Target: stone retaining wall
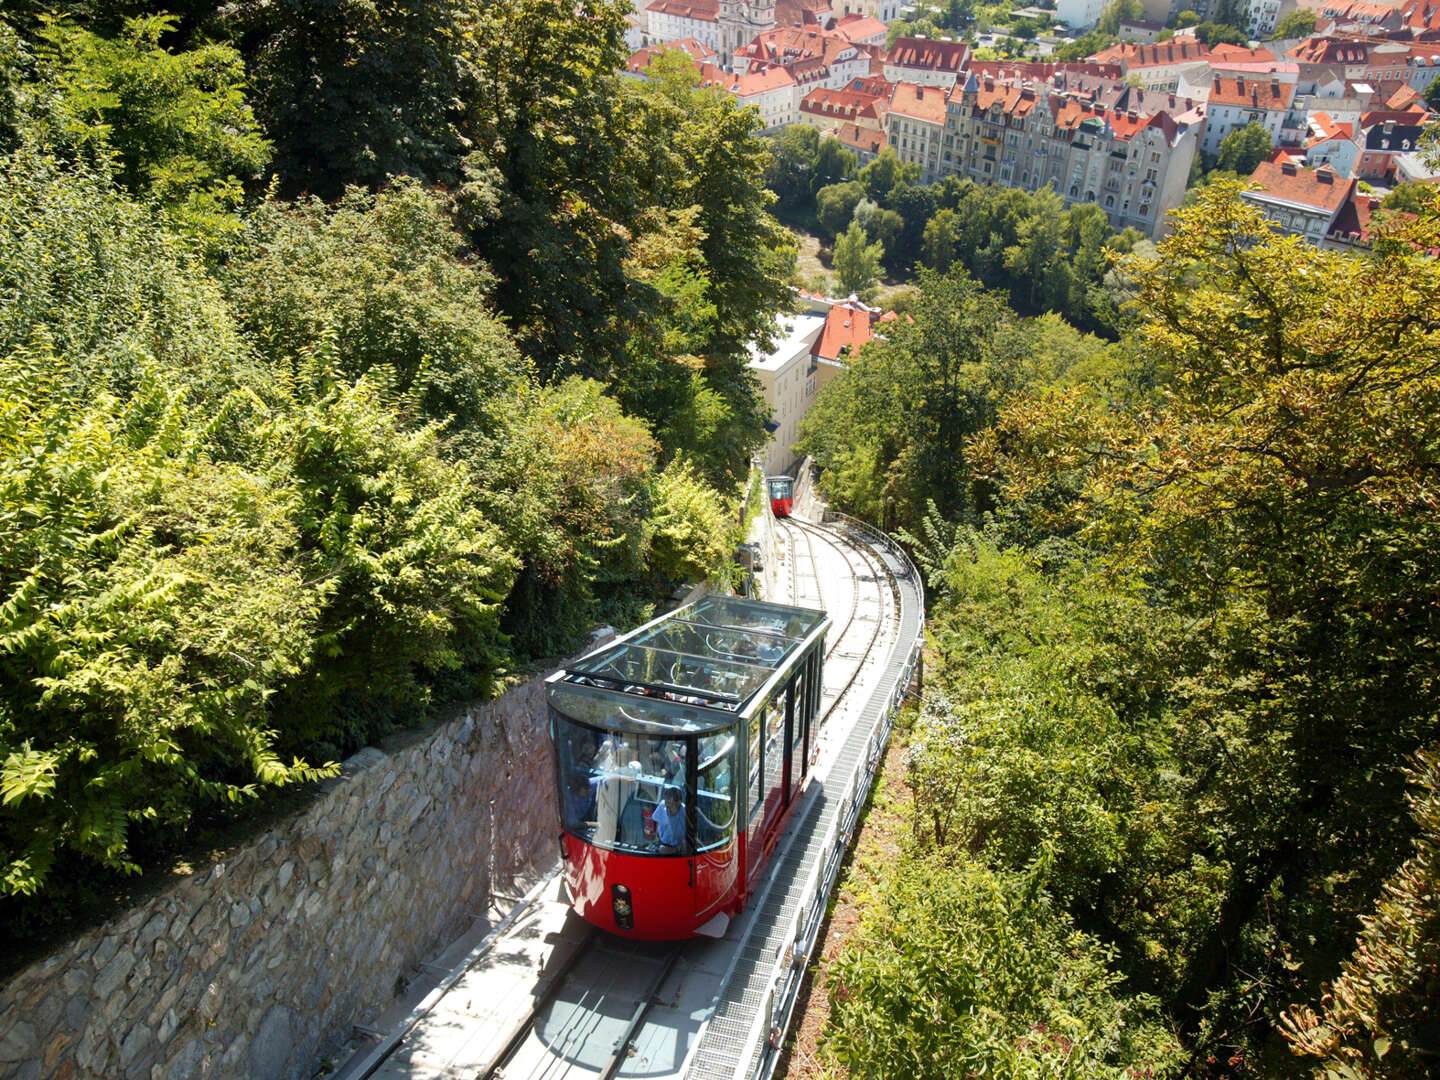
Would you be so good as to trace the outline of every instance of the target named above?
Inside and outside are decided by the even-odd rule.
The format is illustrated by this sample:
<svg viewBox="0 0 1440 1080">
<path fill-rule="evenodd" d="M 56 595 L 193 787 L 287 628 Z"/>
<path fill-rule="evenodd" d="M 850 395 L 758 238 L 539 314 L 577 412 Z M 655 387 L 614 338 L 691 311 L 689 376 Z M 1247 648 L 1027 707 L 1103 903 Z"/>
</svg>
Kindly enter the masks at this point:
<svg viewBox="0 0 1440 1080">
<path fill-rule="evenodd" d="M 515 895 L 518 882 L 548 869 L 557 856 L 551 753 L 545 731 L 542 679 L 536 678 L 433 729 L 354 756 L 309 808 L 203 872 L 199 872 L 17 974 L 0 992 L 0 1076 L 23 1080 L 92 1078 L 278 1077 L 308 1080 L 353 1024 L 371 1019 L 393 1001 L 412 969 L 465 931 L 495 893 Z"/>
</svg>

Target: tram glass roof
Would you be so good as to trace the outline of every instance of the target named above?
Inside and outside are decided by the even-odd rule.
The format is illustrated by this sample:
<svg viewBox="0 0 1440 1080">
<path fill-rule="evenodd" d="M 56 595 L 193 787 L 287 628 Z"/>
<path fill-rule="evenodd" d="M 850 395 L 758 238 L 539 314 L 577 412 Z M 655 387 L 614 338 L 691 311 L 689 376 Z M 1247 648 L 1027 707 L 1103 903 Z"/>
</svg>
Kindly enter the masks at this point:
<svg viewBox="0 0 1440 1080">
<path fill-rule="evenodd" d="M 724 723 L 712 710 L 738 714 L 799 646 L 827 621 L 824 612 L 732 597 L 709 596 L 651 623 L 574 663 L 551 688 L 552 702 L 574 719 L 601 724 L 621 720 L 647 727 L 654 723 L 669 729 L 699 731 Z M 617 694 L 627 699 L 622 706 L 615 701 Z"/>
</svg>

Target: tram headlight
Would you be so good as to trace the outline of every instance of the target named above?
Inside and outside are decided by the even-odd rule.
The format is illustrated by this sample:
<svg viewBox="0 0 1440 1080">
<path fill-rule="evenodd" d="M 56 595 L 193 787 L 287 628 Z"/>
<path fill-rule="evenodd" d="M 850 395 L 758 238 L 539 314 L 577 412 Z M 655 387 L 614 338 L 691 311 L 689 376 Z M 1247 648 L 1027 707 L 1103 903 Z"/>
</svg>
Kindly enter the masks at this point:
<svg viewBox="0 0 1440 1080">
<path fill-rule="evenodd" d="M 633 929 L 634 925 L 633 907 L 630 890 L 625 886 L 617 884 L 611 887 L 613 916 L 617 928 L 625 930 Z"/>
</svg>

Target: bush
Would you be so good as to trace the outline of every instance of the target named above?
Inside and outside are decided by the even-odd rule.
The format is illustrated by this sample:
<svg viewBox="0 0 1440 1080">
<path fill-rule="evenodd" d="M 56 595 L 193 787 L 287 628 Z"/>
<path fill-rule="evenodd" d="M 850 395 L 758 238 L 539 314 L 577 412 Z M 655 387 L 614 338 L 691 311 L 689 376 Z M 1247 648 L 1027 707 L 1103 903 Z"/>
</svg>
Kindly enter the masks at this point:
<svg viewBox="0 0 1440 1080">
<path fill-rule="evenodd" d="M 851 1076 L 947 1080 L 963 1076 L 1110 1078 L 1117 1080 L 1174 1075 L 1181 1060 L 1177 1043 L 1156 1018 L 1153 999 L 1123 993 L 1122 978 L 1110 970 L 1108 952 L 1072 927 L 1029 876 L 988 871 L 968 863 L 951 864 L 935 853 L 907 858 L 897 865 L 831 969 L 831 1026 L 823 1052 Z"/>
</svg>

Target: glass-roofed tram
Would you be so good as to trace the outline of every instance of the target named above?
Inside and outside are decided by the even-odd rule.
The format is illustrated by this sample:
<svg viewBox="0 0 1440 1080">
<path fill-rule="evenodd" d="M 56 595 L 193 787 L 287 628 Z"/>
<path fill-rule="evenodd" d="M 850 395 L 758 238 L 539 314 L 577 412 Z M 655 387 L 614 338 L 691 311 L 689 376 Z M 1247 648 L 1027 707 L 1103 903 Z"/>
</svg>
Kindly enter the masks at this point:
<svg viewBox="0 0 1440 1080">
<path fill-rule="evenodd" d="M 554 744 L 565 885 L 577 913 L 602 929 L 628 937 L 656 940 L 721 935 L 752 891 L 766 857 L 803 783 L 821 697 L 825 636 L 830 624 L 825 612 L 733 597 L 710 596 L 646 624 L 547 679 L 550 730 Z"/>
</svg>

